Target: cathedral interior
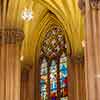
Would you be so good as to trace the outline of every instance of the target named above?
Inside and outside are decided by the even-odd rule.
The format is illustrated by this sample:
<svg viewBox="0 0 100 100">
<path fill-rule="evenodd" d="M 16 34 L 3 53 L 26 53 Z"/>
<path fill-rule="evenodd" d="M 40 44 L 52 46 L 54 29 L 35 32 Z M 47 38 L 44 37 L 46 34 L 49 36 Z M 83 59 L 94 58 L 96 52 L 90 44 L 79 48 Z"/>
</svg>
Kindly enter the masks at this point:
<svg viewBox="0 0 100 100">
<path fill-rule="evenodd" d="M 99 53 L 100 47 L 100 0 L 0 0 L 0 100 L 100 100 L 100 51 Z"/>
</svg>

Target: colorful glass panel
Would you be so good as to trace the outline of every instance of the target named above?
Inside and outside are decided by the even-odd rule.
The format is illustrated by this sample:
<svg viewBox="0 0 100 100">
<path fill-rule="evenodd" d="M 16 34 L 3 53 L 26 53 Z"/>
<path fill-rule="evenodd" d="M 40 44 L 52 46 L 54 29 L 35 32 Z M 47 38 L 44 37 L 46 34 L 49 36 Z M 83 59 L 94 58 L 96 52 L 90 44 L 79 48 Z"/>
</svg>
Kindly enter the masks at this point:
<svg viewBox="0 0 100 100">
<path fill-rule="evenodd" d="M 41 79 L 41 83 L 40 81 L 41 87 L 41 100 L 48 100 L 50 97 L 50 100 L 57 100 L 58 96 L 58 92 L 60 92 L 59 95 L 60 93 L 59 99 L 62 100 L 68 100 L 68 70 L 67 66 L 66 62 L 67 64 L 67 59 L 65 53 L 64 53 L 61 55 L 59 65 L 58 64 L 57 62 L 56 64 L 56 57 L 58 61 L 59 60 L 58 58 L 61 52 L 67 48 L 67 45 L 65 43 L 65 39 L 63 35 L 61 34 L 64 32 L 61 27 L 55 25 L 53 26 L 52 26 L 50 30 L 48 30 L 46 35 L 42 44 L 41 51 L 41 55 L 39 56 L 43 57 L 45 55 L 48 59 L 48 63 L 49 61 L 50 65 L 49 67 L 46 61 L 46 59 L 43 59 L 43 61 L 41 65 L 41 73 L 40 71 Z M 55 59 L 54 61 L 53 59 L 54 57 Z M 47 91 L 48 89 L 48 93 Z M 52 62 L 51 60 L 52 59 Z M 48 94 L 49 93 L 51 94 Z"/>
<path fill-rule="evenodd" d="M 47 80 L 43 79 L 41 79 L 40 83 L 41 91 L 40 89 L 41 96 L 41 100 L 47 100 Z M 44 77 L 45 77 L 45 76 L 44 75 Z"/>
<path fill-rule="evenodd" d="M 41 75 L 43 75 L 47 74 L 47 67 L 43 67 L 42 69 L 41 67 Z"/>
<path fill-rule="evenodd" d="M 63 88 L 59 90 L 61 91 L 61 97 L 69 96 L 68 95 L 68 88 Z"/>
<path fill-rule="evenodd" d="M 47 93 L 48 92 L 41 92 L 41 100 L 48 100 Z"/>
<path fill-rule="evenodd" d="M 47 63 L 45 58 L 44 58 L 41 65 L 41 69 L 40 74 L 43 75 L 47 74 Z"/>
<path fill-rule="evenodd" d="M 68 100 L 68 97 L 64 97 L 59 100 Z"/>
<path fill-rule="evenodd" d="M 55 60 L 52 60 L 50 68 L 50 88 L 51 98 L 52 100 L 56 100 L 57 92 L 57 66 Z"/>
<path fill-rule="evenodd" d="M 66 99 L 68 96 L 68 68 L 66 63 L 67 61 L 67 59 L 64 53 L 63 53 L 60 59 L 60 86 L 61 90 L 60 88 L 61 93 L 61 97 L 64 97 L 60 100 L 66 100 Z"/>
<path fill-rule="evenodd" d="M 56 97 L 52 97 L 52 100 L 56 100 Z"/>
<path fill-rule="evenodd" d="M 55 26 L 53 27 L 49 30 L 48 31 L 44 39 L 42 49 L 41 47 L 41 51 L 43 51 L 46 56 L 50 58 L 51 58 L 58 55 L 60 51 L 64 48 L 65 44 L 64 36 L 62 35 L 62 31 L 64 31 L 60 28 L 62 27 Z"/>
<path fill-rule="evenodd" d="M 53 92 L 57 92 L 57 83 L 58 82 L 54 81 L 52 82 L 51 83 L 51 91 Z"/>
<path fill-rule="evenodd" d="M 60 67 L 61 76 L 66 77 L 68 76 L 68 71 L 66 63 L 62 63 L 61 62 Z"/>
<path fill-rule="evenodd" d="M 67 83 L 67 80 L 68 72 L 66 63 L 62 63 L 61 65 L 60 63 L 60 86 L 61 88 L 66 87 Z"/>
<path fill-rule="evenodd" d="M 57 73 L 53 72 L 50 74 L 50 82 L 56 81 L 57 77 Z"/>
<path fill-rule="evenodd" d="M 43 59 L 41 66 L 40 76 L 41 74 L 40 83 L 40 88 L 41 86 L 40 92 L 41 96 L 41 100 L 48 100 L 47 93 L 47 64 L 46 59 Z"/>
</svg>

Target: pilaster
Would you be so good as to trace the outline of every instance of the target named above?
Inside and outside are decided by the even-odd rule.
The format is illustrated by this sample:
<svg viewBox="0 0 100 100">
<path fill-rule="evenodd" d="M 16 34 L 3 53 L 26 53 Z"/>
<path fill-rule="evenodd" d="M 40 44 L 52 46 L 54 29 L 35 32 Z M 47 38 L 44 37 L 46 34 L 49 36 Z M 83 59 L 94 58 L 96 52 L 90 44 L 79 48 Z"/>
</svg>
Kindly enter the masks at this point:
<svg viewBox="0 0 100 100">
<path fill-rule="evenodd" d="M 87 96 L 86 100 L 100 100 L 100 85 L 99 87 L 100 81 L 100 54 L 100 28 L 99 29 L 100 23 L 100 0 L 85 0 L 85 12 L 84 16 L 85 26 L 85 33 L 86 31 L 85 38 L 86 42 L 85 51 L 85 70 L 86 92 L 86 98 Z"/>
<path fill-rule="evenodd" d="M 84 57 L 82 56 L 70 56 L 72 57 L 68 57 L 68 73 L 69 77 L 68 75 L 69 81 L 69 85 L 68 83 L 69 91 L 69 95 L 68 93 L 69 97 L 69 100 L 74 100 L 72 99 L 79 100 L 86 100 L 85 97 L 86 99 L 85 88 L 85 79 L 84 64 Z"/>
<path fill-rule="evenodd" d="M 7 28 L 3 29 L 0 29 L 0 100 L 20 100 L 20 75 L 21 71 L 19 59 L 20 53 L 20 48 L 22 41 L 24 37 L 24 36 L 23 32 L 18 29 L 9 28 L 5 29 Z"/>
</svg>

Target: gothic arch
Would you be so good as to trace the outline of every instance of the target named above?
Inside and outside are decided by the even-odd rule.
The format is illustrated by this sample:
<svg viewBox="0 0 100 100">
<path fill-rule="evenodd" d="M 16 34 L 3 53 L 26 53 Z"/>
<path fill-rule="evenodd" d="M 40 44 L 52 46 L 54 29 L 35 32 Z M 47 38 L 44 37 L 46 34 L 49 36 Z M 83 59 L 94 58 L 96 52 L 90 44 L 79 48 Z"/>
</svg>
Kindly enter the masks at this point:
<svg viewBox="0 0 100 100">
<path fill-rule="evenodd" d="M 39 60 L 40 55 L 41 47 L 46 35 L 49 30 L 55 27 L 57 27 L 61 28 L 63 32 L 61 34 L 65 37 L 65 41 L 67 45 L 66 53 L 68 57 L 71 55 L 71 47 L 70 42 L 68 38 L 67 34 L 63 25 L 62 24 L 53 13 L 49 12 L 47 14 L 40 24 L 40 28 L 38 32 L 40 33 L 40 35 L 39 39 L 37 43 L 38 43 L 36 49 L 36 53 L 34 54 L 36 54 L 35 58 L 36 56 L 35 63 L 36 67 L 35 65 L 35 70 L 36 74 L 35 72 L 35 78 L 36 82 L 35 85 L 36 85 L 35 89 L 36 93 L 35 96 L 35 100 L 39 100 L 40 99 L 39 96 L 40 98 L 39 93 L 39 83 L 40 79 L 39 81 L 40 66 L 38 65 L 40 65 Z"/>
<path fill-rule="evenodd" d="M 30 96 L 31 100 L 34 98 L 34 100 L 40 100 L 39 90 L 40 82 L 39 84 L 40 78 L 39 74 L 40 72 L 40 65 L 39 60 L 41 48 L 42 43 L 45 38 L 45 36 L 48 30 L 53 27 L 56 26 L 60 27 L 64 32 L 63 33 L 63 34 L 65 38 L 65 40 L 67 44 L 67 48 L 66 52 L 68 59 L 69 57 L 68 61 L 68 65 L 69 69 L 67 70 L 70 70 L 69 73 L 70 78 L 69 76 L 70 80 L 71 78 L 69 85 L 69 97 L 70 99 L 68 100 L 74 100 L 72 99 L 79 100 L 85 100 L 85 91 L 84 87 L 85 89 L 84 80 L 85 80 L 84 77 L 84 64 L 83 57 L 80 57 L 82 58 L 75 56 L 74 58 L 72 51 L 73 49 L 71 43 L 70 43 L 66 28 L 64 26 L 59 20 L 52 12 L 48 11 L 49 12 L 45 12 L 43 20 L 42 18 L 39 24 L 38 22 L 38 25 L 35 30 L 35 35 L 37 35 L 36 40 L 35 42 L 34 40 L 34 44 L 35 50 L 32 52 L 34 53 L 33 58 L 33 64 L 32 69 L 29 76 L 30 78 L 31 89 L 29 90 L 30 92 Z M 83 81 L 83 83 L 81 82 Z M 82 81 L 81 80 L 82 78 Z"/>
</svg>

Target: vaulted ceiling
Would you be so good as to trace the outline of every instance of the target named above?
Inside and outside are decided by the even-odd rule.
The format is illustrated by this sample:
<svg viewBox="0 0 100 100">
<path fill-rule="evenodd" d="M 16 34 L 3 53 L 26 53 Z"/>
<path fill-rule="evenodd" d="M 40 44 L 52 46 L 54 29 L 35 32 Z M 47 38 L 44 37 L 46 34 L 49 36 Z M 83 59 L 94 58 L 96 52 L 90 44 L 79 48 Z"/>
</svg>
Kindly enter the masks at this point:
<svg viewBox="0 0 100 100">
<path fill-rule="evenodd" d="M 23 30 L 25 34 L 25 38 L 23 42 L 21 53 L 22 56 L 24 56 L 24 62 L 28 63 L 32 63 L 32 62 L 34 58 L 36 49 L 40 35 L 37 30 L 41 30 L 40 27 L 41 26 L 42 28 L 42 24 L 45 24 L 44 18 L 49 12 L 50 11 L 54 14 L 55 14 L 59 21 L 61 22 L 65 29 L 67 33 L 69 40 L 70 41 L 73 54 L 73 55 L 77 56 L 78 55 L 83 55 L 83 49 L 81 43 L 84 38 L 83 19 L 80 13 L 80 11 L 77 4 L 78 0 L 0 0 L 0 9 L 1 7 L 0 14 L 0 18 L 2 14 L 3 16 L 3 20 L 2 18 L 3 23 L 2 26 L 0 22 L 0 27 L 4 26 L 3 25 L 7 27 L 15 27 Z M 21 15 L 21 14 L 25 7 L 26 8 L 32 9 L 34 18 L 30 21 L 26 21 L 22 20 Z"/>
</svg>

